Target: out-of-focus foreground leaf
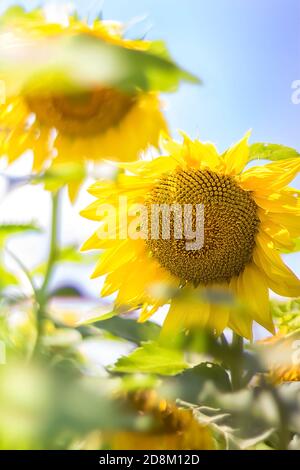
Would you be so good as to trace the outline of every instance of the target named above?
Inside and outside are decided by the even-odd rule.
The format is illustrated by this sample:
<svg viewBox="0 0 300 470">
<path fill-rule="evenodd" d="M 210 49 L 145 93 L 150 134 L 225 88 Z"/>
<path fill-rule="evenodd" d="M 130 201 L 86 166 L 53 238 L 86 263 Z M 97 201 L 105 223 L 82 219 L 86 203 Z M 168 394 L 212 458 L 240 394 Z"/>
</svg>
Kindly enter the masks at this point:
<svg viewBox="0 0 300 470">
<path fill-rule="evenodd" d="M 160 91 L 164 92 L 175 91 L 181 81 L 200 83 L 196 77 L 182 69 L 167 56 L 161 53 L 161 48 L 153 47 L 146 51 L 135 50 L 108 43 L 91 35 L 80 33 L 66 36 L 60 35 L 37 39 L 27 34 L 18 32 L 8 28 L 0 32 L 0 77 L 5 80 L 7 97 L 24 91 L 32 94 L 46 92 L 72 92 L 98 86 L 111 86 L 116 87 L 126 92 L 145 91 Z"/>
<path fill-rule="evenodd" d="M 220 393 L 212 384 L 208 384 L 199 397 L 200 407 L 192 406 L 195 415 L 201 423 L 205 423 L 210 426 L 215 435 L 216 439 L 222 448 L 231 449 L 245 449 L 252 447 L 268 438 L 274 431 L 279 422 L 278 412 L 276 408 L 273 404 L 273 400 L 271 394 L 264 390 L 257 393 L 253 390 L 243 390 L 232 393 Z"/>
<path fill-rule="evenodd" d="M 1 416 L 0 433 L 0 449 L 46 449 L 67 448 L 74 438 L 83 437 L 92 430 L 112 431 L 116 429 L 134 429 L 136 418 L 119 403 L 111 398 L 111 392 L 107 383 L 98 379 L 86 378 L 79 379 L 54 372 L 38 365 L 11 364 L 10 367 L 3 367 L 0 371 L 0 412 Z"/>
</svg>

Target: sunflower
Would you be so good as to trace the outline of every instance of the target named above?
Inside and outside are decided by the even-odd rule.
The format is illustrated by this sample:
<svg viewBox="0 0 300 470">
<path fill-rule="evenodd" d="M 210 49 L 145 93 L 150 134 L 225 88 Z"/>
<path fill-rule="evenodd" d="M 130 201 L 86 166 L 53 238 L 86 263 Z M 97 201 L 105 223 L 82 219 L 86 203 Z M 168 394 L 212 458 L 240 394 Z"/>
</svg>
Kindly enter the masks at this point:
<svg viewBox="0 0 300 470">
<path fill-rule="evenodd" d="M 52 161 L 64 164 L 69 161 L 81 163 L 86 160 L 98 161 L 104 158 L 119 160 L 135 160 L 141 151 L 152 145 L 157 147 L 159 132 L 166 129 L 166 123 L 161 111 L 161 104 L 157 93 L 138 90 L 127 92 L 111 85 L 96 86 L 86 89 L 72 91 L 50 88 L 38 93 L 36 88 L 32 94 L 29 87 L 24 87 L 15 94 L 10 93 L 0 111 L 0 136 L 1 154 L 7 156 L 9 163 L 14 161 L 27 150 L 32 149 L 34 156 L 33 170 L 39 171 Z M 70 17 L 67 25 L 47 22 L 42 11 L 37 10 L 29 13 L 24 12 L 9 16 L 5 23 L 6 30 L 13 32 L 37 45 L 42 44 L 47 40 L 72 37 L 78 34 L 92 37 L 102 43 L 118 46 L 124 50 L 146 51 L 152 46 L 150 41 L 124 39 L 121 24 L 96 20 L 91 26 L 75 17 Z M 13 77 L 5 77 L 7 91 L 14 86 L 8 82 L 16 80 L 16 72 Z"/>
<path fill-rule="evenodd" d="M 219 334 L 228 326 L 243 337 L 251 339 L 253 319 L 273 333 L 274 328 L 269 308 L 269 288 L 281 296 L 295 297 L 300 295 L 300 282 L 294 274 L 283 262 L 279 253 L 283 250 L 290 250 L 294 245 L 293 239 L 300 234 L 300 214 L 299 191 L 287 186 L 300 169 L 300 158 L 292 158 L 243 170 L 249 159 L 248 133 L 242 140 L 220 155 L 213 144 L 194 141 L 184 134 L 182 143 L 178 143 L 167 137 L 162 145 L 166 155 L 152 160 L 119 164 L 125 171 L 116 182 L 98 182 L 92 185 L 89 192 L 97 199 L 81 213 L 84 217 L 101 222 L 99 230 L 83 245 L 83 250 L 104 249 L 92 277 L 106 275 L 102 295 L 110 295 L 117 291 L 116 305 L 135 305 L 141 307 L 140 321 L 145 321 L 164 304 L 170 304 L 162 330 L 168 333 L 197 326 L 212 328 Z M 187 204 L 192 205 L 191 219 L 194 227 L 196 223 L 196 206 L 204 205 L 203 244 L 199 249 L 188 249 L 185 237 L 176 238 L 172 230 L 169 238 L 164 237 L 161 230 L 156 237 L 149 236 L 144 229 L 143 216 L 136 226 L 136 234 L 124 236 L 124 224 L 119 224 L 113 237 L 108 216 L 102 209 L 104 203 L 112 203 L 119 216 L 125 205 L 119 203 L 120 196 L 127 198 L 128 216 L 125 221 L 129 226 L 134 223 L 132 215 L 132 203 L 147 208 L 151 205 L 176 204 L 181 207 Z M 164 286 L 163 295 L 157 295 L 159 285 Z M 103 237 L 103 229 L 108 234 Z M 109 225 L 107 231 L 103 224 Z"/>
<path fill-rule="evenodd" d="M 257 342 L 257 345 L 263 357 L 267 372 L 268 379 L 273 383 L 278 384 L 286 382 L 300 381 L 300 344 L 299 335 L 298 331 L 285 336 L 280 332 L 273 336 L 264 339 Z"/>
<path fill-rule="evenodd" d="M 141 414 L 155 419 L 156 427 L 152 432 L 139 432 L 119 431 L 106 436 L 111 448 L 117 450 L 167 450 L 213 450 L 215 447 L 211 431 L 209 430 L 208 426 L 201 424 L 196 418 L 191 410 L 180 408 L 174 403 L 159 397 L 155 390 L 141 390 L 130 394 L 127 398 L 127 406 L 136 410 Z"/>
</svg>

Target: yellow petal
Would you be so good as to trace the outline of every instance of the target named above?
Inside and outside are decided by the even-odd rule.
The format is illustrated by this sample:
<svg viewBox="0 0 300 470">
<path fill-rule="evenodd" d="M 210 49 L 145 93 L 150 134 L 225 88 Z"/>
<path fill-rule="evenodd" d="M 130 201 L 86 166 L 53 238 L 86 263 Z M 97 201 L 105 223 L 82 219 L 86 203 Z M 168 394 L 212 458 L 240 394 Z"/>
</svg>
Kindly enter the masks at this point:
<svg viewBox="0 0 300 470">
<path fill-rule="evenodd" d="M 257 266 L 253 263 L 246 266 L 242 274 L 237 278 L 237 290 L 239 298 L 242 300 L 254 319 L 256 321 L 269 331 L 274 334 L 275 331 L 270 311 L 269 302 L 269 294 L 267 281 L 265 276 Z"/>
<path fill-rule="evenodd" d="M 181 131 L 181 133 L 184 139 L 182 146 L 182 153 L 185 163 L 189 167 L 199 168 L 200 167 L 206 167 L 212 169 L 217 168 L 220 163 L 220 158 L 216 148 L 212 143 L 204 143 L 197 140 L 191 140 L 187 134 Z"/>
<path fill-rule="evenodd" d="M 296 276 L 283 262 L 279 254 L 274 248 L 272 244 L 264 234 L 257 234 L 257 246 L 254 251 L 253 258 L 256 265 L 265 273 L 269 287 L 275 292 L 280 295 L 290 297 L 295 297 L 300 296 L 300 281 Z"/>
<path fill-rule="evenodd" d="M 253 195 L 255 201 L 258 206 L 266 211 L 270 212 L 281 213 L 289 213 L 300 217 L 300 205 L 298 200 L 293 195 L 283 191 L 271 194 L 266 197 L 266 196 L 258 192 Z"/>
<path fill-rule="evenodd" d="M 92 278 L 98 277 L 113 271 L 124 265 L 130 261 L 132 261 L 138 257 L 143 249 L 140 244 L 135 243 L 131 240 L 127 239 L 129 240 L 116 241 L 115 244 L 112 248 L 108 249 L 102 253 L 93 273 Z"/>
<path fill-rule="evenodd" d="M 114 246 L 115 244 L 115 240 L 113 239 L 109 240 L 100 238 L 97 232 L 95 232 L 82 246 L 80 250 L 81 251 L 85 251 L 103 249 L 110 248 Z"/>
<path fill-rule="evenodd" d="M 122 285 L 120 286 L 116 302 L 117 305 L 137 303 L 135 304 L 143 303 L 147 298 L 147 287 L 156 280 L 157 268 L 157 263 L 144 257 L 139 256 L 139 258 L 134 262 L 129 265 L 124 273 Z M 127 282 L 123 282 L 125 278 Z"/>
<path fill-rule="evenodd" d="M 161 156 L 149 161 L 128 162 L 117 162 L 116 165 L 118 167 L 126 170 L 136 175 L 150 176 L 153 178 L 158 177 L 165 172 L 169 172 L 174 171 L 178 164 L 175 158 L 172 158 L 172 156 Z"/>
<path fill-rule="evenodd" d="M 215 331 L 217 335 L 220 335 L 226 327 L 227 327 L 230 313 L 230 307 L 228 306 L 213 304 L 210 309 L 209 320 L 208 318 L 207 326 Z"/>
<path fill-rule="evenodd" d="M 294 215 L 292 217 L 290 213 L 268 213 L 268 219 L 275 224 L 279 224 L 281 226 L 285 227 L 288 231 L 291 237 L 294 238 L 300 236 L 300 216 Z"/>
<path fill-rule="evenodd" d="M 293 249 L 294 245 L 293 237 L 286 227 L 282 226 L 281 224 L 277 223 L 269 217 L 269 215 L 260 210 L 259 212 L 260 224 L 260 230 L 274 243 L 275 247 L 282 250 L 286 250 Z M 300 224 L 300 218 L 299 221 Z"/>
<path fill-rule="evenodd" d="M 253 322 L 250 316 L 240 312 L 233 310 L 231 310 L 229 319 L 228 326 L 239 335 L 243 337 L 252 341 L 253 334 L 252 329 L 252 324 Z"/>
<path fill-rule="evenodd" d="M 238 306 L 231 308 L 229 317 L 228 326 L 234 331 L 241 336 L 246 338 L 252 341 L 252 327 L 253 321 L 251 317 L 248 312 Z M 238 295 L 237 276 L 230 281 L 230 287 L 235 294 L 238 301 Z"/>
<path fill-rule="evenodd" d="M 161 302 L 158 301 L 153 304 L 154 305 L 149 305 L 148 303 L 144 303 L 140 312 L 140 315 L 138 321 L 140 323 L 142 323 L 148 320 L 153 314 L 157 312 L 158 308 L 161 306 Z"/>
<path fill-rule="evenodd" d="M 183 296 L 181 297 L 172 299 L 168 313 L 163 324 L 162 333 L 163 336 L 172 335 L 177 333 L 185 329 L 205 327 L 209 318 L 210 312 L 210 306 L 208 303 L 192 298 Z"/>
<path fill-rule="evenodd" d="M 249 147 L 248 142 L 251 132 L 252 131 L 248 131 L 241 141 L 236 144 L 226 151 L 222 158 L 225 165 L 225 173 L 231 175 L 236 175 L 242 172 L 247 163 L 249 159 Z"/>
<path fill-rule="evenodd" d="M 260 195 L 273 193 L 274 192 L 280 190 L 290 183 L 300 170 L 300 158 L 295 158 L 289 159 L 283 161 L 275 162 L 259 167 L 254 167 L 244 172 L 240 177 L 242 187 L 246 190 L 250 190 Z"/>
</svg>

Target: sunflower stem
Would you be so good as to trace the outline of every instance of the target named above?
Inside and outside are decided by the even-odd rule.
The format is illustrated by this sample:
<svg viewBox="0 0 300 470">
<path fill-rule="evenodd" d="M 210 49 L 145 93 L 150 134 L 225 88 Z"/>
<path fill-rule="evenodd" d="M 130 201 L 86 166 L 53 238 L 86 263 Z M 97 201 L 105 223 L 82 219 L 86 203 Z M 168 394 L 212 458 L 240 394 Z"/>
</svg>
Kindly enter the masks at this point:
<svg viewBox="0 0 300 470">
<path fill-rule="evenodd" d="M 47 292 L 50 280 L 51 280 L 55 262 L 57 250 L 58 232 L 59 207 L 60 192 L 58 192 L 53 194 L 52 195 L 52 207 L 51 228 L 51 232 L 49 249 L 48 260 L 45 274 L 43 284 L 40 290 L 41 297 L 47 297 Z"/>
<path fill-rule="evenodd" d="M 231 371 L 231 378 L 232 386 L 233 390 L 238 390 L 242 388 L 243 382 L 243 351 L 244 345 L 243 338 L 239 335 L 233 332 L 232 344 L 233 358 L 231 362 L 230 373 Z"/>
<path fill-rule="evenodd" d="M 41 339 L 43 331 L 43 321 L 45 317 L 47 304 L 49 296 L 48 288 L 52 277 L 57 254 L 59 219 L 60 195 L 59 191 L 51 194 L 52 207 L 51 218 L 51 229 L 49 246 L 48 257 L 44 279 L 42 285 L 36 294 L 38 306 L 36 312 L 37 334 L 33 355 L 37 355 L 40 349 Z"/>
</svg>

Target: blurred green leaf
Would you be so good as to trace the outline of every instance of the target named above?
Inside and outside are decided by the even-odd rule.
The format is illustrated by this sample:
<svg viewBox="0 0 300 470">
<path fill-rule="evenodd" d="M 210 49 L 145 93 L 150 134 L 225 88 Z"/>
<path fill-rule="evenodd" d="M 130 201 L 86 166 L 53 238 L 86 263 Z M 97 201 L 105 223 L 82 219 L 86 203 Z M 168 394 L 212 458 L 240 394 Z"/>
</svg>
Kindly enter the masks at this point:
<svg viewBox="0 0 300 470">
<path fill-rule="evenodd" d="M 102 316 L 102 321 L 88 321 L 84 324 L 92 323 L 96 327 L 100 329 L 108 331 L 114 335 L 127 340 L 134 343 L 139 344 L 144 341 L 149 341 L 156 340 L 158 337 L 160 332 L 160 328 L 156 323 L 150 322 L 139 323 L 134 319 L 125 319 L 118 316 L 112 316 L 112 313 L 109 313 Z M 106 317 L 110 316 L 110 318 Z"/>
<path fill-rule="evenodd" d="M 104 85 L 118 88 L 126 92 L 132 93 L 137 90 L 170 92 L 177 89 L 181 81 L 187 81 L 193 83 L 199 83 L 198 78 L 181 68 L 170 59 L 162 43 L 156 43 L 147 51 L 130 49 L 106 42 L 95 36 L 82 33 L 64 36 L 58 35 L 44 40 L 40 38 L 35 42 L 31 36 L 20 36 L 12 30 L 10 36 L 5 38 L 0 55 L 0 72 L 7 83 L 7 95 L 16 94 L 24 90 L 28 93 L 38 93 L 49 91 L 74 93 L 87 88 Z M 31 60 L 34 55 L 35 61 Z"/>
<path fill-rule="evenodd" d="M 82 297 L 82 292 L 77 287 L 69 285 L 65 285 L 51 291 L 51 297 Z"/>
<path fill-rule="evenodd" d="M 300 450 L 300 436 L 299 434 L 295 434 L 292 439 L 289 445 L 289 446 L 288 450 Z"/>
<path fill-rule="evenodd" d="M 28 16 L 34 18 L 35 14 L 34 12 L 32 13 L 26 12 L 26 10 L 21 6 L 19 6 L 15 5 L 17 6 L 12 6 L 8 8 L 7 9 L 1 16 L 0 19 L 0 27 L 2 27 L 6 25 L 7 24 L 11 23 L 11 21 L 16 19 L 17 18 L 23 18 L 27 17 L 28 19 Z"/>
<path fill-rule="evenodd" d="M 33 183 L 38 183 L 45 182 L 45 189 L 52 191 L 56 191 L 57 190 L 66 184 L 74 183 L 79 185 L 85 179 L 86 175 L 86 169 L 82 163 L 72 162 L 66 162 L 57 164 L 57 163 L 44 173 L 40 174 L 33 178 Z"/>
<path fill-rule="evenodd" d="M 262 159 L 274 161 L 277 161 L 300 156 L 299 152 L 292 148 L 278 144 L 264 143 L 255 143 L 250 146 L 250 152 L 249 161 L 258 159 Z"/>
<path fill-rule="evenodd" d="M 89 255 L 81 253 L 78 246 L 76 245 L 67 245 L 69 246 L 62 247 L 57 253 L 55 262 L 58 263 L 73 263 L 83 265 L 87 265 L 97 260 L 98 256 L 97 256 L 93 254 L 89 254 Z"/>
<path fill-rule="evenodd" d="M 23 234 L 27 232 L 41 232 L 41 228 L 35 223 L 33 222 L 29 222 L 31 223 L 23 223 L 19 224 L 9 223 L 2 223 L 0 226 L 0 247 L 5 242 L 7 238 L 14 235 Z"/>
<path fill-rule="evenodd" d="M 102 313 L 99 315 L 98 315 L 91 317 L 89 315 L 87 319 L 80 320 L 79 325 L 80 327 L 84 327 L 86 325 L 93 325 L 100 322 L 110 319 L 120 314 L 116 311 L 118 310 L 113 310 L 106 313 Z M 97 327 L 98 327 L 98 325 L 94 325 Z"/>
<path fill-rule="evenodd" d="M 16 285 L 18 282 L 16 277 L 11 273 L 3 266 L 1 264 L 1 258 L 0 261 L 0 292 L 5 288 L 10 285 Z"/>
<path fill-rule="evenodd" d="M 285 334 L 300 329 L 300 300 L 294 299 L 286 302 L 273 300 L 270 303 L 271 313 L 274 319 L 280 330 L 284 330 Z"/>
<path fill-rule="evenodd" d="M 76 264 L 85 265 L 91 263 L 97 259 L 95 255 L 83 255 L 79 250 L 78 246 L 74 245 L 70 245 L 57 250 L 55 258 L 55 264 L 64 263 L 72 263 Z M 46 263 L 42 263 L 34 268 L 31 272 L 32 275 L 44 275 L 46 267 Z"/>
<path fill-rule="evenodd" d="M 225 392 L 231 391 L 231 386 L 228 374 L 224 368 L 217 364 L 209 362 L 205 362 L 184 371 L 180 374 L 167 380 L 167 385 L 176 391 L 176 396 L 182 400 L 194 403 L 198 403 L 199 395 L 207 383 L 213 383 L 217 390 Z"/>
<path fill-rule="evenodd" d="M 136 349 L 130 355 L 121 357 L 111 369 L 112 372 L 125 373 L 138 373 L 136 372 L 144 373 L 166 375 L 174 375 L 179 373 L 188 367 L 188 364 L 184 361 L 183 354 L 177 350 L 164 348 L 159 345 L 158 343 L 149 341 L 142 343 L 142 346 Z"/>
<path fill-rule="evenodd" d="M 136 429 L 139 424 L 139 417 L 126 408 L 122 402 L 112 399 L 113 384 L 104 379 L 78 377 L 71 374 L 67 374 L 65 369 L 48 368 L 46 364 L 41 365 L 36 363 L 26 364 L 22 361 L 17 363 L 10 362 L 9 367 L 0 368 L 0 412 L 1 416 L 0 431 L 0 448 L 5 450 L 12 449 L 66 449 L 75 438 L 85 439 L 87 433 L 94 431 L 113 431 L 125 429 Z"/>
<path fill-rule="evenodd" d="M 288 425 L 290 431 L 300 434 L 300 381 L 296 382 L 287 382 L 282 384 L 278 386 L 278 391 L 279 397 L 282 401 L 284 407 L 286 418 Z"/>
<path fill-rule="evenodd" d="M 121 384 L 121 389 L 123 392 L 130 393 L 143 390 L 151 390 L 155 389 L 160 381 L 160 379 L 156 375 L 142 374 L 139 373 L 135 374 L 123 374 Z"/>
<path fill-rule="evenodd" d="M 56 259 L 57 260 L 63 262 L 77 263 L 81 263 L 85 261 L 84 258 L 85 258 L 79 251 L 77 246 L 75 245 L 70 245 L 60 249 L 60 250 Z"/>
<path fill-rule="evenodd" d="M 232 393 L 224 393 L 220 392 L 211 384 L 207 384 L 200 396 L 199 402 L 202 403 L 200 407 L 191 406 L 195 415 L 201 424 L 206 424 L 210 427 L 221 447 L 228 449 L 248 449 L 267 439 L 274 431 L 279 424 L 279 420 L 278 411 L 271 394 L 265 390 L 243 390 Z"/>
</svg>

